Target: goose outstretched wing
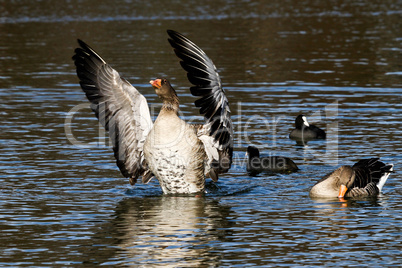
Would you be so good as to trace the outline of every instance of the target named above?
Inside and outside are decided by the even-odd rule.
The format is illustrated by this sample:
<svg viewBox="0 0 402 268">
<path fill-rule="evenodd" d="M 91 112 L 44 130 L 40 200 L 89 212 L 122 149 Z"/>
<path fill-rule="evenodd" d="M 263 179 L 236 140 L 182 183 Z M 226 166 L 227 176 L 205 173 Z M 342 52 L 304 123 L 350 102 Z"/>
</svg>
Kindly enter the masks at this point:
<svg viewBox="0 0 402 268">
<path fill-rule="evenodd" d="M 145 165 L 143 153 L 143 147 L 145 139 L 153 124 L 151 118 L 148 105 L 144 96 L 137 91 L 128 81 L 121 77 L 118 72 L 105 62 L 92 48 L 82 41 L 78 40 L 80 47 L 75 49 L 74 60 L 81 87 L 91 104 L 91 108 L 94 112 L 100 123 L 109 131 L 109 135 L 112 143 L 117 164 L 123 176 L 130 178 L 130 183 L 134 184 L 139 176 L 143 175 L 143 180 L 148 181 L 152 175 Z"/>
<path fill-rule="evenodd" d="M 181 65 L 187 73 L 188 80 L 195 86 L 189 88 L 193 96 L 201 97 L 195 101 L 195 106 L 200 108 L 200 112 L 205 118 L 206 122 L 199 133 L 205 146 L 212 145 L 209 149 L 218 152 L 208 154 L 213 156 L 212 167 L 215 172 L 219 173 L 226 172 L 230 167 L 232 162 L 233 146 L 233 131 L 228 100 L 222 87 L 221 80 L 215 66 L 210 58 L 197 45 L 181 34 L 172 30 L 167 30 L 170 37 L 169 41 L 176 54 L 181 60 Z"/>
</svg>

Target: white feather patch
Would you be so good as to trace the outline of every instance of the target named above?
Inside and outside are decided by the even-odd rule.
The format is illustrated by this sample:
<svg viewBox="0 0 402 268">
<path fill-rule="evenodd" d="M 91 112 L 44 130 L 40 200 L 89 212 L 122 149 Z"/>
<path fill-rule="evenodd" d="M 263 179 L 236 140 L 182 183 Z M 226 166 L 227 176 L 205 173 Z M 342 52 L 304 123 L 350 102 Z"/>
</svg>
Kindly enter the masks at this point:
<svg viewBox="0 0 402 268">
<path fill-rule="evenodd" d="M 204 145 L 205 151 L 208 157 L 208 163 L 211 163 L 213 159 L 218 160 L 219 160 L 219 154 L 217 149 L 214 145 L 214 141 L 213 137 L 206 135 L 202 135 L 198 137 L 202 142 Z"/>
<path fill-rule="evenodd" d="M 378 183 L 377 182 L 377 186 L 380 192 L 382 191 L 382 189 L 386 182 L 390 174 L 390 172 L 386 172 L 380 179 Z M 390 169 L 390 171 L 393 171 L 393 164 L 388 164 L 392 166 Z"/>
</svg>

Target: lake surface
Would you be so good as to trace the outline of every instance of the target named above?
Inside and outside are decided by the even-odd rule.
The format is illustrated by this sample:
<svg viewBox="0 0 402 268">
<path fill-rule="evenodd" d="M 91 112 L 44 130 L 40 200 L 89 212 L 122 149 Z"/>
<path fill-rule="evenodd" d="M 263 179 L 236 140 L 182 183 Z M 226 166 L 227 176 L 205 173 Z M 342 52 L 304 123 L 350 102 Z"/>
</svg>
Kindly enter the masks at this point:
<svg viewBox="0 0 402 268">
<path fill-rule="evenodd" d="M 66 3 L 39 1 L 11 1 L 2 4 L 0 22 L 0 267 L 112 266 L 117 267 L 172 267 L 317 266 L 400 267 L 402 260 L 402 141 L 402 5 L 400 1 L 268 1 L 234 1 L 224 0 L 204 1 L 177 1 L 168 5 L 161 1 L 140 2 L 90 1 L 72 1 Z M 118 170 L 106 135 L 99 126 L 79 86 L 72 59 L 77 37 L 86 41 L 145 96 L 155 117 L 161 105 L 148 81 L 163 76 L 170 78 L 180 97 L 183 119 L 201 122 L 188 89 L 189 83 L 167 41 L 166 29 L 174 29 L 186 35 L 206 52 L 218 68 L 230 103 L 235 130 L 234 166 L 215 184 L 208 181 L 208 193 L 202 198 L 164 196 L 155 179 L 148 186 L 139 183 L 132 188 Z M 367 157 L 377 157 L 396 166 L 379 197 L 359 200 L 313 200 L 308 195 L 309 188 L 324 175 L 341 165 L 348 165 Z M 258 146 L 263 154 L 292 157 L 301 170 L 297 174 L 248 176 L 245 169 L 245 151 L 248 145 Z M 329 139 L 298 145 L 287 137 L 299 112 L 306 114 L 310 120 L 327 131 Z"/>
</svg>

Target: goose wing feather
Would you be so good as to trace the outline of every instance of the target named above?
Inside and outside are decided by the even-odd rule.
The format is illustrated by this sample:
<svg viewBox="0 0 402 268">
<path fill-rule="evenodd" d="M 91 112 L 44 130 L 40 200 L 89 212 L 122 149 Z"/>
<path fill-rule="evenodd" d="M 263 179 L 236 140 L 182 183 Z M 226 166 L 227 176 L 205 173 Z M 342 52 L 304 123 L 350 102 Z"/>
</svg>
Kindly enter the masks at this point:
<svg viewBox="0 0 402 268">
<path fill-rule="evenodd" d="M 207 135 L 202 138 L 204 146 L 213 146 L 208 150 L 215 150 L 218 152 L 209 154 L 215 156 L 212 160 L 211 165 L 216 173 L 222 173 L 227 171 L 230 167 L 232 162 L 233 146 L 233 131 L 228 100 L 222 87 L 221 80 L 216 68 L 211 59 L 197 45 L 181 34 L 172 30 L 167 31 L 170 37 L 169 41 L 176 54 L 181 60 L 181 65 L 187 73 L 188 80 L 194 85 L 190 89 L 193 96 L 201 97 L 195 101 L 195 106 L 199 108 L 206 121 L 199 132 L 199 136 Z M 218 155 L 218 159 L 214 158 Z"/>
<path fill-rule="evenodd" d="M 133 185 L 140 175 L 145 175 L 146 181 L 149 181 L 150 173 L 144 164 L 143 145 L 146 137 L 153 125 L 147 102 L 144 96 L 124 78 L 120 77 L 119 73 L 104 61 L 102 57 L 83 41 L 78 40 L 80 47 L 75 49 L 75 54 L 73 58 L 75 64 L 81 87 L 90 102 L 90 106 L 101 124 L 109 131 L 109 135 L 112 143 L 117 164 L 121 172 L 125 177 L 129 177 Z"/>
</svg>

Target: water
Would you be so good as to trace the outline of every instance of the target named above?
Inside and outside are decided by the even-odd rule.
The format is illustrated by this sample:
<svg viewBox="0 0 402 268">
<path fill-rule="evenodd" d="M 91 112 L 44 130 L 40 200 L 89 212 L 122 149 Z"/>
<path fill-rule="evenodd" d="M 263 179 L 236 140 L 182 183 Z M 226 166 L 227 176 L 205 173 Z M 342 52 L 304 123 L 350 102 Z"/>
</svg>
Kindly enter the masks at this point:
<svg viewBox="0 0 402 268">
<path fill-rule="evenodd" d="M 401 3 L 397 1 L 367 1 L 342 2 L 282 1 L 260 2 L 217 0 L 200 5 L 197 1 L 176 2 L 169 5 L 157 2 L 145 4 L 127 1 L 123 4 L 73 1 L 49 4 L 41 1 L 6 2 L 1 10 L 0 91 L 0 267 L 42 267 L 95 265 L 118 266 L 210 267 L 217 266 L 347 266 L 399 267 L 402 262 L 401 246 L 402 192 L 400 169 L 402 165 L 401 44 Z M 78 37 L 91 45 L 145 95 L 155 114 L 161 106 L 148 82 L 151 78 L 166 76 L 172 81 L 179 95 L 184 119 L 199 121 L 184 73 L 166 40 L 166 29 L 174 29 L 183 33 L 204 49 L 217 65 L 230 102 L 235 128 L 235 162 L 230 171 L 215 184 L 208 182 L 208 194 L 203 198 L 163 196 L 157 182 L 131 187 L 118 171 L 107 139 L 94 118 L 80 89 L 71 58 Z M 338 166 L 374 156 L 395 165 L 396 172 L 392 174 L 379 197 L 359 200 L 311 200 L 307 191 L 318 179 Z M 246 174 L 244 165 L 245 149 L 250 144 L 258 146 L 265 155 L 291 156 L 301 170 L 295 174 L 251 177 Z M 286 138 L 299 111 L 307 115 L 328 133 L 328 142 L 310 142 L 303 147 Z M 72 145 L 65 132 L 69 131 L 82 146 Z M 68 125 L 65 120 L 74 106 L 79 108 Z"/>
</svg>

